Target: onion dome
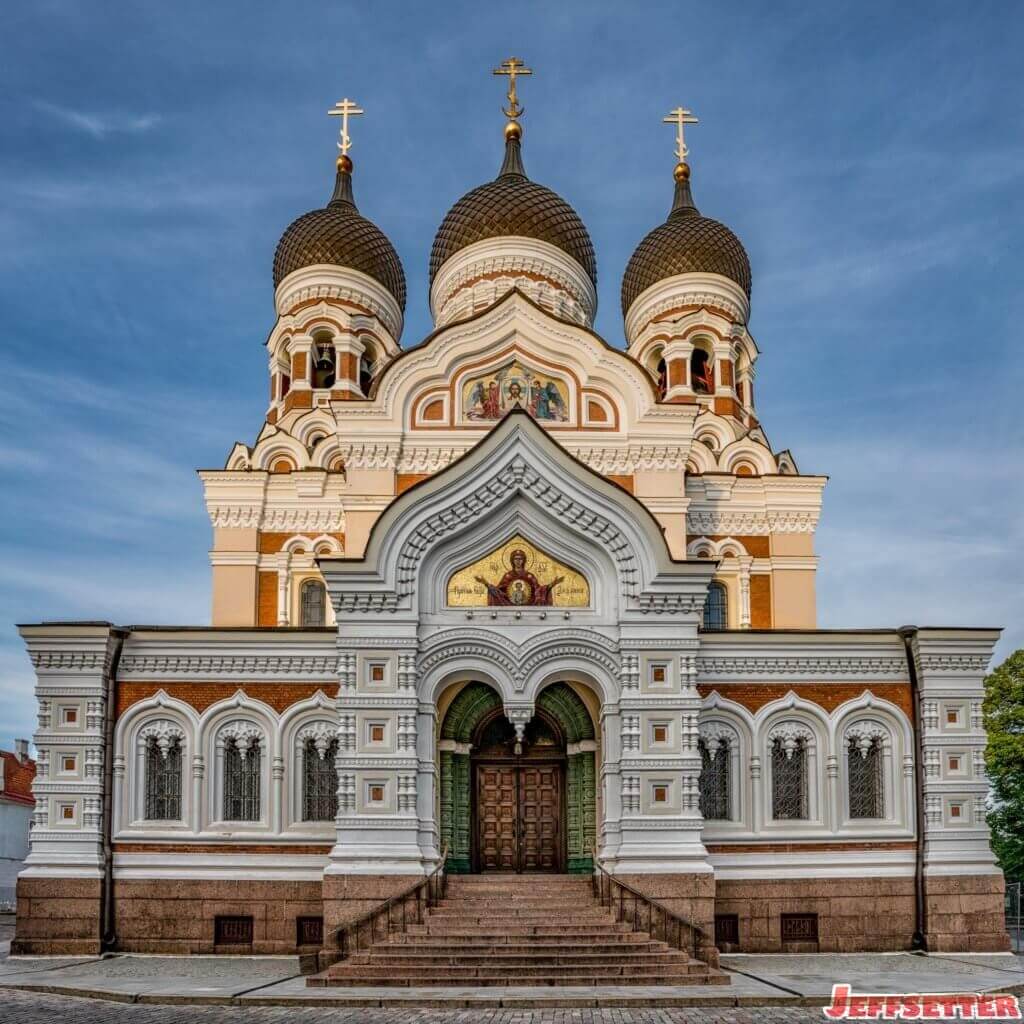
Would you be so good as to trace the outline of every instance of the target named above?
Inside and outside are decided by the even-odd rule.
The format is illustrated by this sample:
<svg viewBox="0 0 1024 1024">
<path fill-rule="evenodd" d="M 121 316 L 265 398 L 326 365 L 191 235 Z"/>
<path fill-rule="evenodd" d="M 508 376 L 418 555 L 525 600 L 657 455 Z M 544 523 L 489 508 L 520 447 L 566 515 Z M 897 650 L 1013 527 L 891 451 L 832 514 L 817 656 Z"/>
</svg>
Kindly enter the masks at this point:
<svg viewBox="0 0 1024 1024">
<path fill-rule="evenodd" d="M 596 260 L 590 237 L 579 216 L 564 199 L 551 190 L 529 179 L 522 164 L 519 125 L 510 125 L 506 133 L 505 157 L 498 176 L 492 181 L 473 189 L 456 202 L 446 216 L 435 237 L 430 259 L 431 282 L 446 261 L 460 251 L 477 242 L 501 236 L 517 236 L 535 239 L 553 245 L 574 259 L 584 270 L 592 283 L 596 283 Z"/>
<path fill-rule="evenodd" d="M 689 166 L 681 161 L 675 169 L 675 199 L 667 220 L 648 234 L 636 248 L 626 268 L 621 293 L 623 315 L 627 316 L 634 302 L 651 286 L 669 278 L 686 274 L 712 274 L 724 277 L 736 283 L 749 301 L 751 286 L 751 271 L 748 257 L 741 242 L 730 229 L 718 221 L 702 216 L 696 208 L 691 194 Z"/>
<path fill-rule="evenodd" d="M 337 173 L 333 195 L 326 207 L 308 212 L 291 223 L 282 235 L 274 255 L 273 274 L 275 290 L 292 272 L 317 265 L 333 265 L 361 272 L 381 284 L 397 303 L 400 311 L 404 311 L 406 296 L 405 276 L 401 263 L 392 243 L 378 227 L 359 213 L 354 201 L 352 187 L 352 161 L 345 154 L 337 160 Z"/>
</svg>

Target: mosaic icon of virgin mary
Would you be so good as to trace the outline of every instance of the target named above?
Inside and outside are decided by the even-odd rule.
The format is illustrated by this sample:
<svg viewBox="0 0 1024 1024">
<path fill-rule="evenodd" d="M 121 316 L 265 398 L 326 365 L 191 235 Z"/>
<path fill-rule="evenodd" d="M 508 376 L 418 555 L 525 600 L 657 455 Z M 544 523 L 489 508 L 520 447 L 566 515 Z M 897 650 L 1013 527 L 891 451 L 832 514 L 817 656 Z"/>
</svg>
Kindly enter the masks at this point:
<svg viewBox="0 0 1024 1024">
<path fill-rule="evenodd" d="M 560 576 L 545 584 L 541 584 L 527 568 L 527 555 L 524 550 L 517 548 L 510 553 L 511 568 L 497 584 L 493 584 L 480 575 L 474 578 L 487 588 L 487 606 L 552 606 L 554 588 L 564 581 L 564 576 Z"/>
</svg>

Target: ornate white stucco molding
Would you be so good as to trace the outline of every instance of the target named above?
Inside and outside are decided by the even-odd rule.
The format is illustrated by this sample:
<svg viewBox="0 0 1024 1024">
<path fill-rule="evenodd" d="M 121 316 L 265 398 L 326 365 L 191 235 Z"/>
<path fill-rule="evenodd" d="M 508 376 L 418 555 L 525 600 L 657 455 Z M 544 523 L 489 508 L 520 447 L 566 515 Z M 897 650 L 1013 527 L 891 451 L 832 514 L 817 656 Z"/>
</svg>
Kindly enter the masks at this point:
<svg viewBox="0 0 1024 1024">
<path fill-rule="evenodd" d="M 326 756 L 331 744 L 338 735 L 338 729 L 330 723 L 323 721 L 318 721 L 305 726 L 299 730 L 296 736 L 296 743 L 299 753 L 303 750 L 308 741 L 312 741 L 316 750 L 319 759 L 323 760 Z"/>
<path fill-rule="evenodd" d="M 248 753 L 258 744 L 265 741 L 263 730 L 251 722 L 243 720 L 234 720 L 220 727 L 217 733 L 217 743 L 223 745 L 232 740 L 243 761 L 247 758 Z"/>
<path fill-rule="evenodd" d="M 740 679 L 754 675 L 775 675 L 820 677 L 853 675 L 879 677 L 907 677 L 907 668 L 905 660 L 899 657 L 861 657 L 839 656 L 834 657 L 762 656 L 738 657 L 723 656 L 719 657 L 697 657 L 697 667 L 700 677 L 724 676 Z"/>
<path fill-rule="evenodd" d="M 159 720 L 147 723 L 139 732 L 139 741 L 145 746 L 150 740 L 154 740 L 163 760 L 167 759 L 170 750 L 176 741 L 182 745 L 186 736 L 184 729 L 175 722 L 167 720 Z"/>
</svg>

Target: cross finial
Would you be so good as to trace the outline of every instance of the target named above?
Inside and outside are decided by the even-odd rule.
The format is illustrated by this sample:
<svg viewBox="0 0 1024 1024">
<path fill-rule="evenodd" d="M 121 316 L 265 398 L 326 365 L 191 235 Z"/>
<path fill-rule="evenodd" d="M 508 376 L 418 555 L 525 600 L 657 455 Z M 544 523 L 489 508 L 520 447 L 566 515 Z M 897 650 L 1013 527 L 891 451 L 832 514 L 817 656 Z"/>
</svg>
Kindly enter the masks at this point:
<svg viewBox="0 0 1024 1024">
<path fill-rule="evenodd" d="M 669 113 L 671 114 L 663 118 L 664 123 L 676 125 L 676 154 L 680 163 L 685 163 L 690 149 L 685 145 L 684 126 L 688 124 L 695 124 L 700 123 L 690 110 L 679 106 Z"/>
<path fill-rule="evenodd" d="M 348 131 L 348 120 L 350 116 L 362 115 L 364 111 L 353 101 L 346 97 L 335 104 L 333 108 L 328 111 L 329 116 L 341 116 L 340 136 L 337 144 L 342 156 L 346 156 L 351 146 L 351 141 Z"/>
<path fill-rule="evenodd" d="M 526 109 L 518 104 L 516 89 L 516 77 L 520 75 L 525 76 L 532 75 L 532 69 L 527 68 L 522 60 L 513 56 L 502 62 L 500 66 L 492 71 L 493 75 L 503 75 L 508 76 L 509 82 L 507 97 L 509 105 L 507 109 L 503 108 L 503 112 L 510 120 L 514 121 L 521 117 Z"/>
</svg>

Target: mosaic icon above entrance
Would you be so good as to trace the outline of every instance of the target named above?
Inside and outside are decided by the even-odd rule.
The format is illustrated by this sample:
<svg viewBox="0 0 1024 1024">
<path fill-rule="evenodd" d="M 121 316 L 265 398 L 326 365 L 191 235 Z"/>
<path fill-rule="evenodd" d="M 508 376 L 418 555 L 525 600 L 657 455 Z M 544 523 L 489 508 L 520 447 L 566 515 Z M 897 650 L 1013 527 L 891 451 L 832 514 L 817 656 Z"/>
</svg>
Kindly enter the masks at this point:
<svg viewBox="0 0 1024 1024">
<path fill-rule="evenodd" d="M 536 419 L 544 421 L 565 422 L 569 420 L 569 394 L 565 382 L 559 378 L 528 368 L 516 360 L 498 370 L 466 380 L 462 387 L 462 405 L 464 418 L 469 421 L 496 421 L 515 408 L 522 408 Z"/>
<path fill-rule="evenodd" d="M 584 576 L 540 550 L 519 534 L 482 559 L 458 571 L 450 578 L 447 589 L 447 604 L 459 607 L 520 606 L 588 607 L 590 603 L 590 586 Z"/>
</svg>

